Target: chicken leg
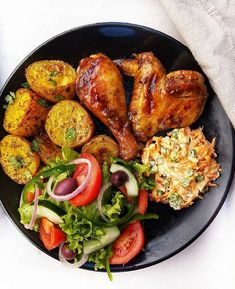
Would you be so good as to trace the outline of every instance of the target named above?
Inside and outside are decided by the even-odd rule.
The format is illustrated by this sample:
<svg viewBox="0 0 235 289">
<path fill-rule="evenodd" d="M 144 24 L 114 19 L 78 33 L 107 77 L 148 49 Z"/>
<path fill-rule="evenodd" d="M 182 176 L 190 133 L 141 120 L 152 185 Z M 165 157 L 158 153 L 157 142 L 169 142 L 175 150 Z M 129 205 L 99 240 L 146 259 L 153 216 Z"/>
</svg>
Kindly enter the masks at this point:
<svg viewBox="0 0 235 289">
<path fill-rule="evenodd" d="M 183 127 L 188 126 L 195 122 L 202 113 L 207 97 L 207 92 L 203 76 L 199 73 L 195 71 L 185 70 L 176 71 L 166 74 L 165 69 L 157 58 L 150 52 L 143 52 L 145 53 L 135 54 L 133 59 L 116 60 L 115 62 L 120 69 L 127 75 L 134 77 L 134 87 L 130 107 L 130 116 L 132 123 L 134 132 L 137 139 L 144 142 L 148 140 L 159 131 L 171 128 Z"/>
<path fill-rule="evenodd" d="M 119 143 L 120 155 L 123 159 L 128 160 L 136 157 L 138 150 L 138 144 L 133 134 L 131 124 L 127 116 L 127 110 L 125 94 L 121 73 L 113 62 L 108 57 L 101 53 L 99 53 L 86 58 L 82 59 L 77 70 L 76 88 L 77 94 L 82 104 L 83 104 L 99 119 L 110 129 L 112 133 Z"/>
</svg>

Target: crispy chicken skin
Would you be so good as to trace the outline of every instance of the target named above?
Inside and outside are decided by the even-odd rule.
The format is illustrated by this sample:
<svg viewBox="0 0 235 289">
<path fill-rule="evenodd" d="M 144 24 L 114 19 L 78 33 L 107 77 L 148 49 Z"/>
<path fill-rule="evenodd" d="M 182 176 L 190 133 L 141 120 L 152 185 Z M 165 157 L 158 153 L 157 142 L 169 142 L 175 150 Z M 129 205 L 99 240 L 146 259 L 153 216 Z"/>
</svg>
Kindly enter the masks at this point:
<svg viewBox="0 0 235 289">
<path fill-rule="evenodd" d="M 135 134 L 138 140 L 145 142 L 158 132 L 170 128 L 185 127 L 190 125 L 198 119 L 202 112 L 207 98 L 207 90 L 204 84 L 204 79 L 202 75 L 196 71 L 184 70 L 176 71 L 166 74 L 165 69 L 157 58 L 150 51 L 138 54 L 134 54 L 134 59 L 122 59 L 114 61 L 118 67 L 127 75 L 134 77 L 134 87 L 130 107 L 130 116 Z"/>
<path fill-rule="evenodd" d="M 76 89 L 77 94 L 82 104 L 83 104 L 99 119 L 109 128 L 119 144 L 120 150 L 120 155 L 123 159 L 128 160 L 136 157 L 138 150 L 138 145 L 133 133 L 131 125 L 127 115 L 127 110 L 125 94 L 121 73 L 114 63 L 109 58 L 100 52 L 87 58 L 82 59 L 77 70 Z"/>
</svg>

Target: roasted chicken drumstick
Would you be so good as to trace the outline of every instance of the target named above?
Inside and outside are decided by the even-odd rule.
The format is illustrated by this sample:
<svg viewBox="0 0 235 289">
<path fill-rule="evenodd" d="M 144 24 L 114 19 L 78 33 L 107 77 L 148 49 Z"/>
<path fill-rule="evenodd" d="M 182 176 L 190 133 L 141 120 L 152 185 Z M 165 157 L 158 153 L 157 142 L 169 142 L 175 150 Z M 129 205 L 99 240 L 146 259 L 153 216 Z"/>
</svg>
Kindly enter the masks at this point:
<svg viewBox="0 0 235 289">
<path fill-rule="evenodd" d="M 203 76 L 199 73 L 195 71 L 185 70 L 176 71 L 166 74 L 165 69 L 157 58 L 150 52 L 143 52 L 145 53 L 135 54 L 133 59 L 116 60 L 115 62 L 124 73 L 130 76 L 134 77 L 134 87 L 130 107 L 130 115 L 134 131 L 137 139 L 144 142 L 151 138 L 156 132 L 171 128 L 184 127 L 188 126 L 195 122 L 202 113 L 207 97 L 207 92 Z"/>
<path fill-rule="evenodd" d="M 125 94 L 121 73 L 113 62 L 108 57 L 101 53 L 99 53 L 86 58 L 82 59 L 77 70 L 76 88 L 77 94 L 81 102 L 99 119 L 109 128 L 119 144 L 120 151 L 120 155 L 123 159 L 128 160 L 136 157 L 138 150 L 138 145 L 132 131 L 131 124 L 127 116 L 127 110 Z"/>
</svg>

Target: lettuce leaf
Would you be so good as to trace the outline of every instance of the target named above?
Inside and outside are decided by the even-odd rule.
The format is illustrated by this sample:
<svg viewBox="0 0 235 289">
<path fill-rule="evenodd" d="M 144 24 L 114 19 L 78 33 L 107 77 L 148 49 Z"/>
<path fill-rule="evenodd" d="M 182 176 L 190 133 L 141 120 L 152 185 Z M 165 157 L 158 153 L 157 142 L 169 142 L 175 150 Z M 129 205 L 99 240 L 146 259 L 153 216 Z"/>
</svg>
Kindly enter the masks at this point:
<svg viewBox="0 0 235 289">
<path fill-rule="evenodd" d="M 113 198 L 112 196 L 111 203 L 109 204 L 105 204 L 103 207 L 103 212 L 106 217 L 111 221 L 113 221 L 117 219 L 123 211 L 125 209 L 126 199 L 122 193 L 118 191 L 119 192 L 114 193 Z"/>
<path fill-rule="evenodd" d="M 99 239 L 99 237 L 105 234 L 104 230 L 100 227 L 95 225 L 90 221 L 86 219 L 81 217 L 81 216 L 78 212 L 78 208 L 74 207 L 75 206 L 70 206 L 66 215 L 64 216 L 63 217 L 64 223 L 60 224 L 61 229 L 67 234 L 67 237 L 68 247 L 73 250 L 78 252 L 78 254 L 81 254 L 83 249 L 83 242 L 84 240 L 93 239 Z M 90 206 L 82 207 L 87 210 L 86 212 L 91 218 L 95 215 L 97 210 L 94 210 L 94 205 Z"/>
<path fill-rule="evenodd" d="M 22 204 L 20 208 L 18 210 L 20 214 L 21 219 L 20 222 L 25 225 L 30 223 L 32 214 L 33 212 L 33 208 L 32 204 Z M 39 222 L 38 218 L 35 222 L 33 229 L 35 231 L 39 231 Z"/>
</svg>

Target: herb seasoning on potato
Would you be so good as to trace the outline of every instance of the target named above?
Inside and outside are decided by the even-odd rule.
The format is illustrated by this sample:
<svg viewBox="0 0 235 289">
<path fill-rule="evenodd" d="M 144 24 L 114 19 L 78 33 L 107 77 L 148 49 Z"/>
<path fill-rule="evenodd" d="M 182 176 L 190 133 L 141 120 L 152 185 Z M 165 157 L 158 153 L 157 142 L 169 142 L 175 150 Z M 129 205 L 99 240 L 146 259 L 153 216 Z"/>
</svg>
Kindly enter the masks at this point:
<svg viewBox="0 0 235 289">
<path fill-rule="evenodd" d="M 35 135 L 38 130 L 42 125 L 45 121 L 49 110 L 45 107 L 40 104 L 40 97 L 30 90 L 25 88 L 21 88 L 16 91 L 15 96 L 11 103 L 8 104 L 6 111 L 3 125 L 5 130 L 10 133 L 14 135 L 22 136 L 26 137 L 30 136 Z"/>
<path fill-rule="evenodd" d="M 26 78 L 32 90 L 42 97 L 51 102 L 56 103 L 62 100 L 71 99 L 75 96 L 75 85 L 76 73 L 74 69 L 71 65 L 60 60 L 43 60 L 32 63 L 26 70 Z"/>
<path fill-rule="evenodd" d="M 19 184 L 26 184 L 36 173 L 38 169 L 40 164 L 40 160 L 39 155 L 31 150 L 31 144 L 25 139 L 23 137 L 11 135 L 7 135 L 1 140 L 0 145 L 0 162 L 5 173 L 14 181 Z"/>
<path fill-rule="evenodd" d="M 88 113 L 78 102 L 71 100 L 65 100 L 60 102 L 53 106 L 48 115 L 45 125 L 46 131 L 52 142 L 61 147 L 66 146 L 73 148 L 78 147 L 82 145 L 89 140 L 93 133 L 94 127 L 93 121 Z"/>
</svg>

